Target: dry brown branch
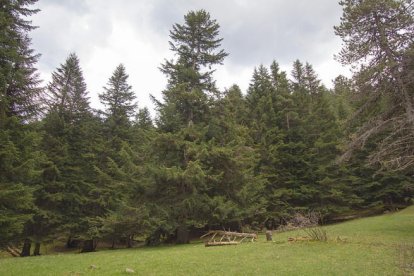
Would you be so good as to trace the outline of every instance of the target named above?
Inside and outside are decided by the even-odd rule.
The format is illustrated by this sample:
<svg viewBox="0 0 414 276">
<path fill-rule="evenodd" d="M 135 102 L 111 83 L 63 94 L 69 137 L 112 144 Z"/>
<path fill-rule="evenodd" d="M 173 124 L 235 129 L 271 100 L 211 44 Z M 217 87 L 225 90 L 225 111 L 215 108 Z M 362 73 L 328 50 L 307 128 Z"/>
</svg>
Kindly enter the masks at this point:
<svg viewBox="0 0 414 276">
<path fill-rule="evenodd" d="M 351 140 L 347 147 L 346 151 L 338 158 L 338 163 L 344 162 L 349 160 L 355 150 L 358 150 L 363 148 L 368 140 L 375 135 L 383 133 L 389 133 L 378 145 L 378 147 L 368 158 L 368 165 L 374 165 L 379 164 L 383 168 L 391 170 L 404 170 L 409 168 L 413 165 L 414 145 L 414 128 L 406 119 L 405 115 L 396 116 L 395 113 L 398 106 L 397 106 L 391 110 L 391 111 L 368 122 L 363 125 Z"/>
<path fill-rule="evenodd" d="M 377 151 L 370 155 L 368 160 L 371 165 L 377 164 L 381 164 L 382 167 L 391 170 L 405 170 L 411 167 L 414 163 L 414 128 L 409 124 L 402 118 L 400 120 L 396 120 L 392 130 L 388 136 L 382 140 L 378 147 Z"/>
<path fill-rule="evenodd" d="M 253 233 L 243 233 L 226 231 L 218 230 L 211 230 L 213 231 L 209 231 L 204 235 L 199 238 L 205 241 L 204 242 L 206 246 L 227 245 L 239 244 L 240 243 L 247 239 L 251 241 L 252 242 L 256 240 L 257 240 L 257 234 Z"/>
<path fill-rule="evenodd" d="M 13 246 L 10 246 L 10 245 L 6 247 L 6 251 L 14 257 L 20 257 L 20 255 L 21 255 L 19 250 Z"/>
<path fill-rule="evenodd" d="M 309 241 L 312 239 L 309 237 L 289 237 L 288 240 L 290 242 L 305 241 Z"/>
</svg>

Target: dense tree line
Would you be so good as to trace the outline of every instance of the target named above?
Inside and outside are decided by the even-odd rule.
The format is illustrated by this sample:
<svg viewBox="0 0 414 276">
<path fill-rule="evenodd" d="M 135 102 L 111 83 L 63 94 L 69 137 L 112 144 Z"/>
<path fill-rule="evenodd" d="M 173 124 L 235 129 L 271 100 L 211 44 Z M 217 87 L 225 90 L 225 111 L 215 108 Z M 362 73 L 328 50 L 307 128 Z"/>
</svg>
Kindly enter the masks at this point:
<svg viewBox="0 0 414 276">
<path fill-rule="evenodd" d="M 83 252 L 94 251 L 98 240 L 108 242 L 114 247 L 121 242 L 131 247 L 134 240 L 141 240 L 151 245 L 169 241 L 188 243 L 192 233 L 200 230 L 229 228 L 235 230 L 275 228 L 283 224 L 297 211 L 319 211 L 325 221 L 332 221 L 363 213 L 369 214 L 411 205 L 414 191 L 413 58 L 413 4 L 404 0 L 360 1 L 348 0 L 340 2 L 344 10 L 340 25 L 334 29 L 344 41 L 344 48 L 338 58 L 345 64 L 358 64 L 358 70 L 352 80 L 338 75 L 332 89 L 326 89 L 310 63 L 294 60 L 291 73 L 283 72 L 276 61 L 271 61 L 270 66 L 258 65 L 254 70 L 247 93 L 243 94 L 236 84 L 223 91 L 216 87 L 213 69 L 222 64 L 228 54 L 222 49 L 218 23 L 204 10 L 187 12 L 183 24 L 175 24 L 170 32 L 170 47 L 175 59 L 165 61 L 160 67 L 168 82 L 160 100 L 153 97 L 158 112 L 154 122 L 147 108 L 139 108 L 124 65 L 117 66 L 99 95 L 104 110 L 91 109 L 86 85 L 77 55 L 73 52 L 52 74 L 52 79 L 46 87 L 40 87 L 35 67 L 38 56 L 30 45 L 29 31 L 33 28 L 26 17 L 39 11 L 29 8 L 36 0 L 10 1 L 4 1 L 0 9 L 1 27 L 0 70 L 0 247 L 14 255 L 29 256 L 34 243 L 34 255 L 40 254 L 40 245 L 64 239 L 68 247 L 81 246 Z"/>
</svg>

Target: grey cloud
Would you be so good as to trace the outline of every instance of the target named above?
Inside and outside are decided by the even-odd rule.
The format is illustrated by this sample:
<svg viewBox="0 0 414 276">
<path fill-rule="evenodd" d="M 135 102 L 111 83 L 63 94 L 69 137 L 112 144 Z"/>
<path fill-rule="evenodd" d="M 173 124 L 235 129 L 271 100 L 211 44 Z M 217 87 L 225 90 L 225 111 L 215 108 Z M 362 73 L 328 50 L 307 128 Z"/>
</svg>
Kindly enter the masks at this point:
<svg viewBox="0 0 414 276">
<path fill-rule="evenodd" d="M 111 18 L 105 17 L 101 10 L 100 14 L 95 14 L 96 10 L 92 12 L 91 8 L 86 1 L 71 0 L 69 1 L 61 1 L 43 0 L 38 3 L 38 7 L 41 11 L 33 17 L 33 24 L 41 27 L 32 32 L 32 41 L 36 48 L 42 55 L 40 61 L 40 69 L 46 71 L 51 71 L 64 61 L 70 52 L 75 52 L 83 57 L 87 57 L 96 45 L 103 46 L 107 43 L 107 40 L 112 30 Z"/>
<path fill-rule="evenodd" d="M 87 1 L 71 0 L 39 0 L 38 4 L 40 8 L 47 6 L 51 6 L 53 5 L 58 6 L 65 7 L 66 10 L 77 13 L 85 13 L 89 11 L 90 10 L 87 4 Z"/>
<path fill-rule="evenodd" d="M 221 35 L 224 39 L 223 46 L 230 55 L 226 61 L 229 66 L 254 66 L 260 63 L 267 63 L 274 59 L 284 64 L 290 63 L 297 58 L 305 60 L 316 61 L 332 57 L 327 57 L 325 51 L 316 50 L 317 46 L 333 39 L 333 26 L 339 20 L 340 8 L 336 1 L 328 0 L 312 0 L 280 1 L 262 0 L 250 1 L 238 0 L 228 1 L 212 0 L 208 1 L 192 0 L 172 0 L 134 1 L 128 0 L 121 3 L 102 1 L 84 1 L 76 0 L 62 1 L 44 0 L 39 2 L 40 8 L 47 12 L 52 9 L 66 11 L 59 16 L 49 15 L 49 19 L 41 19 L 42 27 L 39 31 L 35 31 L 34 39 L 39 48 L 50 50 L 52 55 L 44 59 L 44 63 L 48 65 L 56 64 L 55 56 L 62 56 L 63 52 L 74 50 L 79 51 L 86 56 L 93 49 L 93 45 L 103 45 L 111 32 L 111 21 L 118 18 L 111 18 L 111 10 L 115 10 L 117 16 L 123 16 L 123 20 L 129 20 L 138 27 L 142 26 L 143 18 L 146 14 L 142 10 L 145 2 L 144 8 L 150 9 L 147 27 L 154 33 L 164 37 L 166 46 L 168 39 L 168 32 L 171 28 L 172 24 L 182 22 L 184 14 L 190 10 L 205 8 L 221 24 Z M 82 30 L 76 29 L 76 21 L 88 16 L 89 30 Z"/>
<path fill-rule="evenodd" d="M 152 14 L 153 26 L 159 29 L 170 29 L 173 23 L 183 21 L 183 16 L 188 10 L 204 8 L 221 24 L 221 35 L 224 39 L 223 46 L 230 55 L 225 63 L 231 66 L 254 66 L 260 63 L 269 63 L 273 58 L 284 64 L 290 63 L 297 58 L 305 60 L 316 61 L 333 57 L 327 56 L 325 52 L 317 50 L 318 45 L 329 42 L 334 38 L 333 27 L 339 19 L 341 10 L 336 1 L 328 0 L 322 0 L 272 1 L 268 0 L 256 1 L 222 1 L 218 0 L 204 1 L 176 1 L 160 0 L 155 2 Z"/>
<path fill-rule="evenodd" d="M 223 47 L 230 55 L 226 58 L 224 66 L 227 76 L 220 76 L 224 83 L 229 79 L 240 84 L 246 83 L 246 71 L 253 71 L 254 67 L 262 63 L 268 66 L 274 58 L 285 69 L 290 70 L 292 62 L 297 58 L 311 63 L 316 67 L 325 64 L 325 72 L 327 62 L 332 60 L 340 42 L 333 34 L 333 25 L 338 24 L 342 10 L 335 0 L 224 0 L 124 0 L 120 1 L 102 0 L 40 0 L 37 5 L 42 11 L 32 19 L 40 28 L 32 32 L 34 48 L 43 55 L 38 65 L 44 75 L 50 74 L 72 51 L 77 52 L 84 67 L 93 70 L 94 66 L 91 57 L 96 49 L 118 51 L 115 55 L 120 58 L 119 62 L 134 62 L 135 58 L 130 54 L 125 56 L 119 52 L 119 48 L 110 48 L 113 43 L 109 43 L 113 32 L 120 26 L 129 26 L 128 36 L 135 36 L 131 41 L 143 42 L 132 45 L 125 44 L 125 52 L 136 51 L 136 60 L 149 55 L 151 62 L 147 59 L 145 71 L 152 78 L 135 79 L 134 75 L 143 76 L 138 72 L 129 72 L 137 92 L 145 91 L 153 91 L 154 83 L 161 83 L 165 80 L 158 70 L 159 63 L 170 54 L 168 50 L 169 31 L 174 23 L 182 23 L 184 15 L 190 10 L 206 9 L 221 26 L 221 35 L 224 39 Z M 147 52 L 136 45 L 144 45 L 154 48 L 159 56 Z M 97 79 L 90 81 L 97 87 Z M 227 87 L 232 84 L 223 83 Z M 139 47 L 134 50 L 129 47 Z"/>
</svg>

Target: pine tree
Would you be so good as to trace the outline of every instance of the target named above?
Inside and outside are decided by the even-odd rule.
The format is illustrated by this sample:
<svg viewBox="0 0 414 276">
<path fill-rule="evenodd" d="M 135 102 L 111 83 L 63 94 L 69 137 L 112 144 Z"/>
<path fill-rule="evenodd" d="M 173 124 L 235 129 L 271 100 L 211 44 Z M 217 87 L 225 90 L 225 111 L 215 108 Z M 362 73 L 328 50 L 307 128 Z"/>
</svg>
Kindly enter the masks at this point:
<svg viewBox="0 0 414 276">
<path fill-rule="evenodd" d="M 41 180 L 41 171 L 42 155 L 39 151 L 39 135 L 33 122 L 40 110 L 38 99 L 42 90 L 39 86 L 39 81 L 35 66 L 38 56 L 30 47 L 31 40 L 28 34 L 34 28 L 26 18 L 39 11 L 29 7 L 37 1 L 2 1 L 0 9 L 0 45 L 0 176 L 0 248 L 5 248 L 15 256 L 17 252 L 11 248 L 18 245 L 26 237 L 24 230 L 25 226 L 35 213 L 34 198 L 33 193 L 36 187 Z M 30 250 L 23 250 L 20 256 L 26 256 L 30 254 Z M 24 249 L 30 249 L 30 240 L 26 240 Z"/>
<path fill-rule="evenodd" d="M 226 113 L 238 124 L 246 126 L 249 119 L 248 114 L 247 104 L 244 96 L 239 86 L 237 85 L 233 85 L 226 91 L 225 91 L 223 99 L 224 103 L 224 108 L 226 109 Z"/>
<path fill-rule="evenodd" d="M 238 86 L 233 86 L 223 93 L 223 98 L 215 102 L 208 128 L 207 137 L 211 138 L 207 144 L 208 148 L 202 155 L 203 164 L 208 166 L 209 189 L 208 193 L 210 211 L 207 215 L 209 228 L 223 228 L 241 230 L 243 226 L 257 227 L 264 220 L 265 200 L 263 193 L 265 180 L 262 176 L 255 173 L 255 169 L 260 157 L 253 144 L 247 124 L 247 104 Z"/>
<path fill-rule="evenodd" d="M 297 193 L 294 185 L 298 184 L 295 178 L 298 175 L 297 168 L 303 168 L 303 165 L 297 167 L 295 163 L 299 159 L 296 155 L 296 151 L 300 153 L 304 145 L 295 140 L 299 122 L 297 106 L 291 93 L 290 86 L 286 77 L 286 73 L 280 70 L 278 65 L 274 60 L 270 67 L 270 72 L 265 68 L 257 71 L 259 76 L 253 75 L 252 83 L 249 89 L 247 97 L 248 100 L 254 94 L 258 95 L 255 103 L 250 105 L 250 109 L 256 110 L 257 116 L 250 118 L 256 118 L 250 130 L 260 134 L 255 136 L 255 143 L 257 148 L 260 153 L 260 160 L 257 165 L 256 173 L 266 179 L 265 189 L 263 195 L 266 200 L 266 218 L 264 221 L 266 227 L 273 228 L 280 224 L 281 222 L 298 203 L 293 201 Z M 298 72 L 303 69 L 301 63 L 297 61 Z M 304 87 L 300 89 L 304 94 Z M 254 125 L 259 126 L 256 131 Z"/>
<path fill-rule="evenodd" d="M 284 91 L 286 93 L 289 87 L 289 82 L 285 71 L 281 71 L 278 63 L 275 60 L 271 63 L 270 68 L 270 73 L 273 86 L 273 87 L 279 91 L 279 94 Z"/>
<path fill-rule="evenodd" d="M 366 160 L 370 154 L 384 138 L 384 134 L 380 135 L 377 134 L 366 141 L 365 146 L 360 149 L 356 149 L 348 162 L 343 162 L 336 168 L 337 172 L 337 178 L 331 180 L 336 186 L 343 182 L 342 189 L 342 197 L 350 209 L 347 214 L 357 213 L 361 210 L 370 214 L 380 213 L 386 210 L 393 210 L 411 204 L 410 194 L 413 194 L 413 183 L 411 180 L 410 172 L 404 173 L 400 171 L 378 171 L 378 167 L 367 165 Z M 343 129 L 342 133 L 343 137 L 352 136 L 364 121 L 358 114 L 361 108 L 366 102 L 368 97 L 362 97 L 355 91 L 356 87 L 352 81 L 340 76 L 335 81 L 334 98 L 333 102 L 339 107 L 343 106 L 343 109 L 336 109 L 339 111 L 346 111 L 338 114 L 339 122 Z M 346 197 L 347 189 L 352 191 L 353 198 Z M 380 111 L 384 103 L 380 101 L 377 107 Z M 337 201 L 335 203 L 339 208 L 341 203 Z"/>
<path fill-rule="evenodd" d="M 211 67 L 222 63 L 227 54 L 223 50 L 219 50 L 222 39 L 218 38 L 219 32 L 219 26 L 216 21 L 211 19 L 209 13 L 203 10 L 189 12 L 184 18 L 184 24 L 175 24 L 170 34 L 170 43 L 171 49 L 177 56 L 176 60 L 167 61 L 161 66 L 161 70 L 168 78 L 167 88 L 163 93 L 163 103 L 157 102 L 159 114 L 157 124 L 162 132 L 154 141 L 153 147 L 157 149 L 154 154 L 154 162 L 159 165 L 155 169 L 154 194 L 159 199 L 154 199 L 165 210 L 167 223 L 159 228 L 170 233 L 175 228 L 177 242 L 186 244 L 189 240 L 188 230 L 193 227 L 201 227 L 205 225 L 208 214 L 209 198 L 208 194 L 209 164 L 204 163 L 203 153 L 209 150 L 209 146 L 206 142 L 207 127 L 214 102 L 219 95 L 212 77 L 214 71 Z"/>
<path fill-rule="evenodd" d="M 93 251 L 93 239 L 97 234 L 91 221 L 97 216 L 104 215 L 105 211 L 103 200 L 104 196 L 96 186 L 96 172 L 95 167 L 98 149 L 101 144 L 100 126 L 99 121 L 93 114 L 89 105 L 89 99 L 87 93 L 86 86 L 77 56 L 73 52 L 61 66 L 52 73 L 52 80 L 48 86 L 48 111 L 45 120 L 44 150 L 49 159 L 52 176 L 45 179 L 44 190 L 49 192 L 48 200 L 42 201 L 42 206 L 45 210 L 50 206 L 56 206 L 57 213 L 61 217 L 60 226 L 56 231 L 67 233 L 70 238 L 77 237 L 84 240 L 84 251 Z"/>
<path fill-rule="evenodd" d="M 1 3 L 0 15 L 2 23 L 0 27 L 1 35 L 0 42 L 2 46 L 0 50 L 0 126 L 3 126 L 8 117 L 16 116 L 22 119 L 31 119 L 39 110 L 38 100 L 42 90 L 39 86 L 40 81 L 35 66 L 39 56 L 30 48 L 31 40 L 27 33 L 35 28 L 26 18 L 40 11 L 29 7 L 38 1 L 36 0 L 12 1 L 8 0 Z"/>
<path fill-rule="evenodd" d="M 177 61 L 167 61 L 162 65 L 161 69 L 169 78 L 169 86 L 187 84 L 189 89 L 198 88 L 211 93 L 215 89 L 212 77 L 214 70 L 210 69 L 213 65 L 222 64 L 224 58 L 228 55 L 223 49 L 217 50 L 221 44 L 222 38 L 217 38 L 219 31 L 219 24 L 214 20 L 210 18 L 210 14 L 204 10 L 189 11 L 184 17 L 185 22 L 183 25 L 179 24 L 175 24 L 170 32 L 170 50 L 179 55 Z"/>
<path fill-rule="evenodd" d="M 152 229 L 149 216 L 149 209 L 147 208 L 144 195 L 146 191 L 146 170 L 145 163 L 149 162 L 148 157 L 148 150 L 149 139 L 152 135 L 152 122 L 147 109 L 141 109 L 139 113 L 135 114 L 135 110 L 137 106 L 132 88 L 128 83 L 128 76 L 124 67 L 121 63 L 115 70 L 103 92 L 99 96 L 102 102 L 106 107 L 104 113 L 103 148 L 99 155 L 101 160 L 96 168 L 99 175 L 99 187 L 107 192 L 113 191 L 107 195 L 111 197 L 107 205 L 106 215 L 99 218 L 97 226 L 102 237 L 111 239 L 114 247 L 116 240 L 126 239 L 130 248 L 133 237 L 137 235 L 143 237 Z M 131 118 L 136 115 L 138 121 L 134 126 Z"/>
<path fill-rule="evenodd" d="M 304 73 L 305 86 L 307 90 L 308 90 L 310 94 L 316 94 L 320 91 L 318 91 L 321 87 L 321 83 L 319 79 L 318 80 L 317 75 L 313 68 L 313 66 L 307 62 L 306 61 Z"/>
<path fill-rule="evenodd" d="M 136 116 L 136 120 L 135 124 L 138 128 L 145 129 L 149 129 L 154 127 L 152 119 L 149 111 L 147 107 L 146 107 L 139 109 L 139 110 Z"/>
<path fill-rule="evenodd" d="M 270 95 L 275 91 L 272 91 L 272 80 L 268 70 L 265 66 L 261 65 L 254 70 L 252 80 L 249 86 L 247 93 L 246 99 L 251 108 L 259 104 L 260 99 L 265 95 Z"/>
<path fill-rule="evenodd" d="M 336 185 L 335 180 L 328 184 L 328 179 L 337 177 L 334 165 L 340 134 L 334 113 L 332 112 L 327 92 L 321 85 L 310 63 L 303 64 L 298 60 L 294 62 L 292 73 L 293 81 L 289 86 L 285 72 L 280 72 L 276 62 L 272 63 L 269 77 L 259 78 L 258 75 L 267 76 L 267 74 L 255 72 L 252 83 L 249 93 L 254 93 L 257 97 L 256 103 L 249 106 L 260 116 L 252 117 L 255 125 L 264 125 L 258 131 L 251 127 L 251 131 L 260 133 L 260 139 L 255 139 L 256 145 L 260 150 L 261 156 L 256 172 L 266 178 L 265 194 L 267 215 L 266 225 L 271 228 L 275 227 L 288 217 L 296 209 L 318 209 L 328 214 L 341 211 L 338 208 L 348 200 L 349 189 Z M 264 78 L 268 84 L 270 79 L 272 85 L 263 85 Z M 247 96 L 252 98 L 251 94 Z"/>
<path fill-rule="evenodd" d="M 170 48 L 177 56 L 176 60 L 166 61 L 161 67 L 161 71 L 168 77 L 168 87 L 163 93 L 164 104 L 159 104 L 160 117 L 157 125 L 167 130 L 171 130 L 184 125 L 189 125 L 205 120 L 208 113 L 209 105 L 209 96 L 213 96 L 217 93 L 214 80 L 211 78 L 214 71 L 212 67 L 223 62 L 224 58 L 228 55 L 224 50 L 218 50 L 221 44 L 222 39 L 218 38 L 219 30 L 219 24 L 210 18 L 210 14 L 203 10 L 191 11 L 184 16 L 185 24 L 175 24 L 170 32 Z"/>
<path fill-rule="evenodd" d="M 81 69 L 80 70 L 79 59 L 75 53 L 71 53 L 63 64 L 52 73 L 52 80 L 48 85 L 48 100 L 47 102 L 49 111 L 57 112 L 58 115 L 63 119 L 65 123 L 71 124 L 84 117 L 85 116 L 90 114 L 89 99 L 87 95 L 86 86 Z"/>
<path fill-rule="evenodd" d="M 7 124 L 0 129 L 0 215 L 0 248 L 12 248 L 20 244 L 21 240 L 25 238 L 24 231 L 24 227 L 34 214 L 36 209 L 33 193 L 41 178 L 41 169 L 42 155 L 39 151 L 39 135 L 32 126 L 22 125 L 16 117 L 7 118 Z M 24 251 L 21 256 L 27 256 L 31 252 Z"/>
<path fill-rule="evenodd" d="M 294 60 L 292 72 L 291 74 L 293 78 L 292 83 L 292 87 L 294 91 L 300 91 L 305 89 L 306 85 L 305 69 L 303 63 L 299 60 Z"/>
<path fill-rule="evenodd" d="M 341 75 L 337 77 L 333 80 L 334 86 L 333 91 L 334 95 L 333 100 L 336 108 L 335 109 L 337 112 L 336 116 L 341 123 L 345 125 L 346 121 L 354 111 L 354 107 L 352 105 L 351 101 L 351 97 L 353 93 L 353 88 L 352 81 L 345 77 Z"/>
<path fill-rule="evenodd" d="M 335 156 L 335 147 L 337 142 L 337 136 L 335 118 L 330 111 L 330 108 L 324 97 L 324 90 L 312 67 L 308 62 L 303 65 L 298 59 L 294 64 L 292 72 L 293 79 L 292 86 L 294 89 L 292 94 L 295 104 L 294 110 L 296 114 L 296 120 L 292 120 L 291 128 L 289 129 L 287 137 L 289 152 L 286 159 L 293 164 L 292 168 L 286 168 L 290 173 L 288 183 L 290 183 L 289 187 L 292 191 L 290 201 L 293 207 L 308 208 L 321 208 L 320 194 L 321 190 L 318 182 L 323 175 L 317 173 L 320 169 L 332 163 Z M 283 166 L 289 166 L 287 162 Z M 284 163 L 285 158 L 281 157 Z M 327 136 L 324 136 L 326 130 Z M 325 146 L 330 149 L 324 149 Z"/>
<path fill-rule="evenodd" d="M 116 161 L 110 157 L 102 164 L 100 164 L 101 168 L 96 167 L 97 175 L 97 185 L 96 192 L 99 192 L 105 201 L 105 206 L 104 213 L 94 219 L 99 237 L 112 241 L 114 248 L 116 241 L 127 240 L 127 247 L 131 247 L 134 237 L 146 238 L 146 235 L 150 234 L 154 227 L 155 223 L 151 221 L 150 215 L 145 196 L 147 185 L 144 162 L 148 162 L 141 153 L 142 147 L 134 148 L 124 141 L 123 141 L 117 157 L 118 161 Z"/>
<path fill-rule="evenodd" d="M 402 170 L 411 170 L 414 163 L 414 141 L 413 137 L 414 127 L 414 105 L 413 96 L 410 89 L 412 85 L 412 78 L 404 78 L 404 74 L 408 73 L 404 68 L 403 61 L 413 44 L 414 36 L 414 27 L 413 6 L 410 0 L 385 0 L 377 1 L 371 0 L 367 1 L 346 0 L 339 2 L 343 9 L 343 13 L 340 24 L 335 27 L 336 34 L 342 38 L 344 42 L 343 48 L 339 54 L 338 59 L 344 64 L 353 64 L 360 70 L 354 78 L 366 97 L 365 104 L 361 107 L 359 112 L 365 119 L 343 156 L 344 161 L 351 156 L 353 151 L 362 147 L 367 140 L 376 135 L 388 134 L 370 155 L 369 163 L 386 168 Z M 384 103 L 384 108 L 378 112 L 378 102 Z"/>
<path fill-rule="evenodd" d="M 109 131 L 110 130 L 112 136 L 118 136 L 125 139 L 125 133 L 122 133 L 123 129 L 128 129 L 131 125 L 130 118 L 134 117 L 137 105 L 134 101 L 136 98 L 131 86 L 127 83 L 129 77 L 124 66 L 120 63 L 115 70 L 109 80 L 107 87 L 104 87 L 104 92 L 99 95 L 101 102 L 107 109 L 103 112 Z"/>
</svg>

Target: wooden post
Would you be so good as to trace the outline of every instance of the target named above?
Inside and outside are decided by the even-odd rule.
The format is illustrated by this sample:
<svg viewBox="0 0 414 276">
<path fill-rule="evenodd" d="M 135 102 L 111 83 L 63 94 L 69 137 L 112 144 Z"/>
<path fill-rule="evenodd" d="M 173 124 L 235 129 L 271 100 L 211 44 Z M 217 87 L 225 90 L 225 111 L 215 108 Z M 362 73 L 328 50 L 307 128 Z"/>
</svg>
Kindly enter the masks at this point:
<svg viewBox="0 0 414 276">
<path fill-rule="evenodd" d="M 266 236 L 266 240 L 268 241 L 272 241 L 272 231 L 270 230 L 268 230 L 265 232 Z"/>
</svg>

